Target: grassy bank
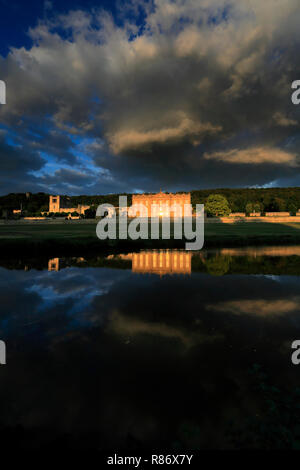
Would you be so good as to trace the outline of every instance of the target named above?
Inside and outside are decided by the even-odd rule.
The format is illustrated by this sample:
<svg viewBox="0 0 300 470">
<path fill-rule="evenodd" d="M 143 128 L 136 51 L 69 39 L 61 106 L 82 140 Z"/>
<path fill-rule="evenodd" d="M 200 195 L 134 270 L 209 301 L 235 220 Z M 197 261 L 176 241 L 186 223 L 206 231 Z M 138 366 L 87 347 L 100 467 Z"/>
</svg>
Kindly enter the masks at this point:
<svg viewBox="0 0 300 470">
<path fill-rule="evenodd" d="M 75 221 L 67 223 L 62 222 L 52 223 L 18 223 L 0 224 L 0 250 L 1 256 L 24 255 L 38 256 L 42 254 L 52 254 L 57 256 L 80 255 L 85 252 L 108 252 L 135 251 L 140 249 L 161 248 L 184 248 L 185 240 L 130 240 L 110 240 L 100 241 L 96 235 L 96 221 L 81 223 Z M 269 245 L 300 244 L 300 223 L 271 223 L 247 222 L 232 224 L 209 223 L 205 225 L 205 242 L 204 247 L 229 247 L 253 245 Z"/>
</svg>

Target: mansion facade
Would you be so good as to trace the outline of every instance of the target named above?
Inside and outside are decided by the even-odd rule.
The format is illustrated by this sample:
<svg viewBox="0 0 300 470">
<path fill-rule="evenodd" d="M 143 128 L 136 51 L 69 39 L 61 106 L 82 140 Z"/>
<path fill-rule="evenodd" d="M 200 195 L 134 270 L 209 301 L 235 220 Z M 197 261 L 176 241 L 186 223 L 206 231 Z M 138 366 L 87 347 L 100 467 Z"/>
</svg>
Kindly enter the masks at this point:
<svg viewBox="0 0 300 470">
<path fill-rule="evenodd" d="M 179 217 L 184 215 L 185 205 L 191 205 L 191 193 L 176 193 L 178 194 L 167 193 L 161 192 L 154 194 L 138 194 L 132 195 L 132 205 L 142 205 L 147 208 L 147 217 Z M 192 215 L 191 206 L 190 207 L 190 211 L 187 215 Z M 130 216 L 130 210 L 128 215 Z"/>
</svg>

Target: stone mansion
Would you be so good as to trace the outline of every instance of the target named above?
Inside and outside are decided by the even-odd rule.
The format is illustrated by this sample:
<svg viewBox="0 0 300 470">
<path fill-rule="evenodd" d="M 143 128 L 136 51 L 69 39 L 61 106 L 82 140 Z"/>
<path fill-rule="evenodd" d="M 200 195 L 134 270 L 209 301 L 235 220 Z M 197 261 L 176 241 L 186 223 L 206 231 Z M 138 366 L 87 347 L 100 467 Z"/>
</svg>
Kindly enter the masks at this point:
<svg viewBox="0 0 300 470">
<path fill-rule="evenodd" d="M 139 204 L 143 204 L 147 208 L 149 217 L 167 217 L 180 216 L 184 214 L 184 206 L 187 204 L 191 204 L 191 193 L 178 193 L 174 194 L 170 193 L 165 193 L 161 191 L 156 194 L 140 194 L 132 195 L 132 205 Z"/>
<path fill-rule="evenodd" d="M 175 194 L 171 193 L 165 193 L 161 191 L 159 193 L 153 194 L 138 194 L 132 195 L 132 205 L 136 205 L 143 204 L 148 210 L 148 217 L 180 216 L 181 210 L 184 215 L 184 204 L 191 204 L 191 197 L 190 193 L 179 193 Z M 57 195 L 49 195 L 49 212 L 54 213 L 64 213 L 71 214 L 76 212 L 80 215 L 84 215 L 85 211 L 91 207 L 88 205 L 79 205 L 76 207 L 71 207 L 69 200 L 69 198 Z M 130 208 L 127 208 L 129 218 L 130 216 Z M 136 215 L 142 215 L 141 213 Z"/>
</svg>

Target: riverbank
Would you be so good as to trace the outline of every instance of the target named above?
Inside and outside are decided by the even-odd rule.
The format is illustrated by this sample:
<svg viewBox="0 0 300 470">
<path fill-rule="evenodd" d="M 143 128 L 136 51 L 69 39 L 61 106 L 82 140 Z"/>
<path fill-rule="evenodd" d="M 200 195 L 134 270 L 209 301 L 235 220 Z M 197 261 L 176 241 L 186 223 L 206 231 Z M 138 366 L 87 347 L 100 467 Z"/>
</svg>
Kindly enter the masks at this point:
<svg viewBox="0 0 300 470">
<path fill-rule="evenodd" d="M 141 249 L 160 248 L 184 248 L 186 240 L 134 240 L 99 240 L 96 235 L 96 220 L 72 221 L 55 221 L 47 223 L 23 223 L 10 221 L 0 225 L 0 250 L 1 256 L 8 256 L 26 254 L 37 256 L 44 254 L 58 256 L 76 255 L 80 256 L 84 253 L 96 253 L 136 251 Z M 300 223 L 278 223 L 248 222 L 229 224 L 215 223 L 211 222 L 205 224 L 205 237 L 204 248 L 211 247 L 232 247 L 256 245 L 279 245 L 300 244 Z"/>
</svg>

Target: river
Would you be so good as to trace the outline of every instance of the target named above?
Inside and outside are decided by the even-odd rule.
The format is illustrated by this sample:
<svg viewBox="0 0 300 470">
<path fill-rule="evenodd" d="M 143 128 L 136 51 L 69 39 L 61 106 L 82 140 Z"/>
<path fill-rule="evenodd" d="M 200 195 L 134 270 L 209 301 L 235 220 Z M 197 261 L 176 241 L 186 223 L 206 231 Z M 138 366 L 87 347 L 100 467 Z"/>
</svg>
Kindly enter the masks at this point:
<svg viewBox="0 0 300 470">
<path fill-rule="evenodd" d="M 1 381 L 0 396 L 0 427 L 16 437 L 24 447 L 52 446 L 53 442 L 74 448 L 123 449 L 153 449 L 158 447 L 177 449 L 225 449 L 251 447 L 281 447 L 285 445 L 284 426 L 292 435 L 286 443 L 297 446 L 299 425 L 297 411 L 300 382 L 300 367 L 291 363 L 291 343 L 300 337 L 300 246 L 210 250 L 198 252 L 170 251 L 148 251 L 137 253 L 92 257 L 20 259 L 13 261 L 0 260 L 0 339 L 4 340 L 7 348 L 7 364 L 0 366 Z"/>
</svg>

